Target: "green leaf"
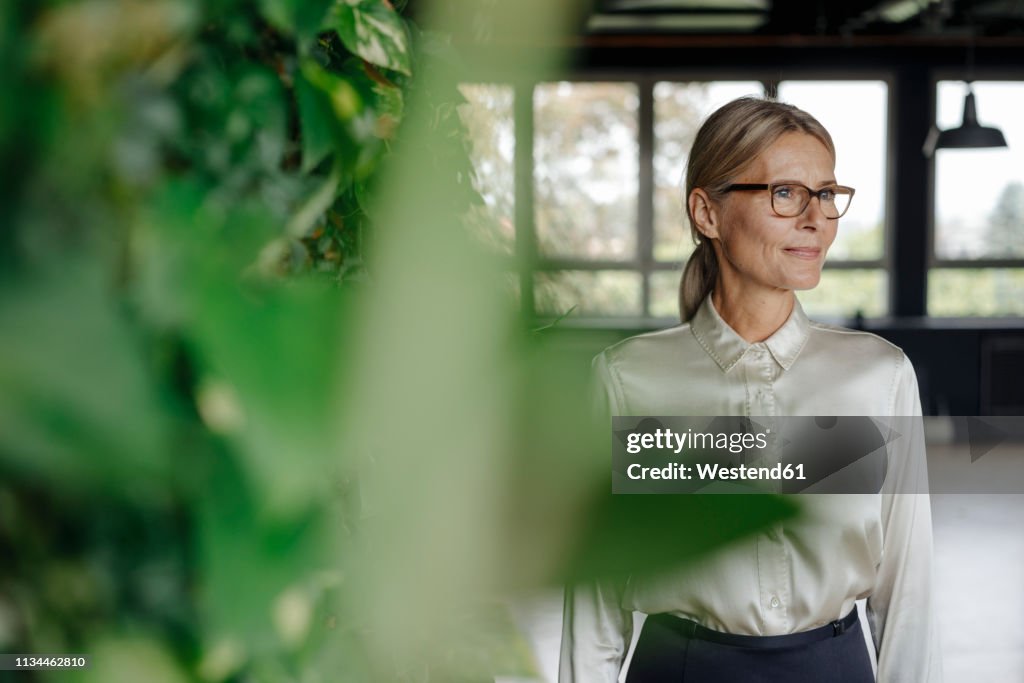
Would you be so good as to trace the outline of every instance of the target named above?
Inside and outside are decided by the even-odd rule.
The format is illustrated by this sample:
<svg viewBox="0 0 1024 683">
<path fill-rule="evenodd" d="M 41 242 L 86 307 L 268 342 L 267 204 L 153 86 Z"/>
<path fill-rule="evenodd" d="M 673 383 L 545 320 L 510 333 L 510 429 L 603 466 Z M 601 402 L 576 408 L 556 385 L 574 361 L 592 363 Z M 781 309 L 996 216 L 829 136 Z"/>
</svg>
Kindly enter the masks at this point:
<svg viewBox="0 0 1024 683">
<path fill-rule="evenodd" d="M 797 504 L 788 498 L 764 495 L 612 495 L 609 481 L 604 493 L 595 499 L 587 516 L 591 521 L 572 559 L 568 574 L 571 580 L 602 578 L 623 579 L 628 576 L 653 573 L 705 555 L 715 549 L 749 535 L 778 521 L 794 517 L 799 511 Z"/>
<path fill-rule="evenodd" d="M 199 597 L 206 636 L 211 643 L 223 639 L 242 644 L 250 655 L 266 654 L 282 646 L 280 629 L 274 618 L 275 603 L 290 589 L 307 585 L 332 562 L 338 534 L 328 516 L 335 514 L 327 506 L 287 519 L 267 517 L 260 508 L 258 492 L 250 490 L 244 472 L 229 454 L 221 452 L 210 463 L 208 490 L 199 500 L 197 510 L 199 581 Z"/>
<path fill-rule="evenodd" d="M 293 12 L 294 12 L 293 2 L 290 0 L 259 0 L 259 7 L 261 12 L 268 22 L 280 30 L 287 32 L 294 30 Z"/>
<path fill-rule="evenodd" d="M 352 52 L 370 63 L 406 74 L 411 75 L 409 43 L 405 25 L 400 15 L 386 6 L 382 0 L 349 0 L 337 4 L 334 9 L 333 26 L 346 47 Z"/>
<path fill-rule="evenodd" d="M 90 655 L 90 667 L 84 670 L 70 672 L 69 680 L 85 683 L 125 683 L 144 680 L 150 683 L 187 683 L 191 680 L 164 641 L 154 636 L 136 635 L 107 635 L 92 640 L 86 650 Z"/>
<path fill-rule="evenodd" d="M 342 177 L 341 169 L 336 164 L 328 176 L 295 210 L 286 228 L 286 234 L 295 238 L 305 237 L 316 222 L 332 204 L 336 197 L 337 189 Z"/>
<path fill-rule="evenodd" d="M 261 168 L 272 171 L 278 168 L 286 146 L 287 128 L 287 116 L 284 91 L 276 74 L 269 69 L 257 68 L 246 68 L 237 73 L 233 94 L 234 109 L 227 119 L 226 133 L 230 138 L 236 133 L 234 124 L 239 121 L 238 132 L 247 132 L 241 140 L 234 139 Z"/>
<path fill-rule="evenodd" d="M 214 208 L 215 198 L 183 183 L 157 202 L 151 217 L 160 243 L 175 246 L 177 253 L 171 282 L 175 283 L 176 308 L 186 327 L 183 333 L 195 354 L 199 372 L 197 408 L 209 428 L 222 434 L 234 444 L 267 508 L 294 513 L 331 495 L 324 473 L 335 463 L 342 445 L 331 432 L 346 376 L 349 305 L 348 294 L 308 280 L 288 283 L 239 281 L 238 273 L 257 259 L 258 248 L 283 228 L 259 202 Z M 314 195 L 311 215 L 319 211 Z"/>
<path fill-rule="evenodd" d="M 398 120 L 402 119 L 404 112 L 404 95 L 402 89 L 395 87 L 388 87 L 381 84 L 376 84 L 374 89 L 378 97 L 377 108 L 382 114 L 386 114 L 391 116 Z"/>
<path fill-rule="evenodd" d="M 238 446 L 268 508 L 292 512 L 331 495 L 330 480 L 325 477 L 337 463 L 341 444 L 335 440 L 330 427 L 341 398 L 342 369 L 347 358 L 344 331 L 348 311 L 341 292 L 326 289 L 315 283 L 296 283 L 290 286 L 254 292 L 230 283 L 211 281 L 205 284 L 193 333 L 207 366 L 229 395 L 234 396 L 242 417 L 237 428 L 228 430 L 228 437 Z"/>
<path fill-rule="evenodd" d="M 334 149 L 347 175 L 356 178 L 365 178 L 373 171 L 383 151 L 383 144 L 377 134 L 378 112 L 372 108 L 378 99 L 374 92 L 374 83 L 361 67 L 362 62 L 354 58 L 341 66 L 341 72 L 329 71 L 312 60 L 305 60 L 301 65 L 299 82 L 303 83 L 300 93 L 300 115 L 305 115 L 307 120 L 303 122 L 303 134 L 309 131 L 311 138 L 308 142 L 309 161 L 304 160 L 303 168 L 311 168 L 323 158 L 328 130 L 333 134 Z M 308 143 L 304 140 L 304 151 Z"/>
<path fill-rule="evenodd" d="M 310 83 L 300 70 L 296 75 L 295 88 L 301 131 L 302 171 L 307 173 L 314 168 L 333 150 L 335 142 L 335 126 L 330 107 L 319 90 Z"/>
<path fill-rule="evenodd" d="M 97 270 L 65 262 L 61 267 L 0 291 L 0 460 L 59 486 L 78 490 L 91 487 L 119 495 L 132 488 L 136 494 L 153 486 L 162 489 L 169 469 L 164 439 L 167 434 L 158 396 L 146 366 L 134 331 L 118 309 L 117 301 Z"/>
<path fill-rule="evenodd" d="M 332 0 L 260 0 L 259 5 L 261 12 L 270 23 L 279 29 L 286 32 L 296 32 L 301 39 L 309 39 L 314 37 L 326 19 L 328 10 L 332 4 Z"/>
</svg>

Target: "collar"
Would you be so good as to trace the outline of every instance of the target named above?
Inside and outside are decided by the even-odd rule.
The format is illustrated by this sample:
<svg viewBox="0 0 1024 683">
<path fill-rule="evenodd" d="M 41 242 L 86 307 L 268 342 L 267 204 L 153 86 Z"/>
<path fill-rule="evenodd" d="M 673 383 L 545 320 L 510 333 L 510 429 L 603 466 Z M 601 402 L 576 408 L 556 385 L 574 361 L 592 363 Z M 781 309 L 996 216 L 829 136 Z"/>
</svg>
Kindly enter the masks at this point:
<svg viewBox="0 0 1024 683">
<path fill-rule="evenodd" d="M 745 340 L 722 319 L 712 303 L 712 297 L 708 295 L 690 322 L 690 328 L 694 336 L 707 353 L 712 357 L 724 372 L 729 372 L 749 349 L 756 347 L 766 347 L 776 361 L 783 369 L 788 370 L 796 359 L 806 342 L 810 331 L 810 323 L 798 300 L 794 300 L 793 310 L 785 323 L 769 338 L 758 344 L 750 344 Z"/>
</svg>

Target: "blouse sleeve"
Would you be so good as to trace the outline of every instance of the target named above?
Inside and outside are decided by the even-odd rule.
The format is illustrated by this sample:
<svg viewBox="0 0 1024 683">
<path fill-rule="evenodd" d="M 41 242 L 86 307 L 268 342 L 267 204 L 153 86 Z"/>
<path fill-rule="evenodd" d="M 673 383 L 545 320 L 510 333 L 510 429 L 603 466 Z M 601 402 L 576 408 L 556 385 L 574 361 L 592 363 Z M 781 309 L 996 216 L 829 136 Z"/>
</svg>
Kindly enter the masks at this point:
<svg viewBox="0 0 1024 683">
<path fill-rule="evenodd" d="M 593 581 L 565 587 L 562 636 L 559 669 L 559 683 L 615 683 L 632 637 L 632 610 L 622 609 L 622 586 L 612 581 Z M 614 384 L 605 354 L 601 354 L 593 361 L 596 413 L 603 422 L 608 422 L 610 415 L 619 414 L 622 409 L 618 387 Z"/>
<path fill-rule="evenodd" d="M 883 550 L 874 591 L 867 601 L 868 618 L 878 657 L 878 683 L 940 683 L 942 679 L 940 652 L 933 598 L 931 509 L 928 493 L 923 427 L 920 420 L 897 421 L 896 425 L 913 427 L 895 441 L 890 466 L 891 485 L 882 493 L 881 520 L 883 527 Z M 916 376 L 909 360 L 902 353 L 896 379 L 893 415 L 919 417 L 922 413 Z"/>
</svg>

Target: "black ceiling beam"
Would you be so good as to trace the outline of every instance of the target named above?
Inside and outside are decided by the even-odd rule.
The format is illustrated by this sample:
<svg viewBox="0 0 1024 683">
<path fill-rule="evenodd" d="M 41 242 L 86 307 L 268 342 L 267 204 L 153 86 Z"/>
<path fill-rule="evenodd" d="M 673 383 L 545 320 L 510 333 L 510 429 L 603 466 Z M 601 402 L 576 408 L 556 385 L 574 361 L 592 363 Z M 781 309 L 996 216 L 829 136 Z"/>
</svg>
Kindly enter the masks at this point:
<svg viewBox="0 0 1024 683">
<path fill-rule="evenodd" d="M 712 77 L 716 74 L 732 78 L 748 73 L 755 77 L 779 78 L 795 72 L 890 71 L 897 66 L 918 64 L 931 69 L 944 69 L 955 73 L 966 68 L 967 42 L 958 40 L 907 41 L 905 37 L 875 37 L 844 41 L 828 38 L 747 36 L 735 37 L 636 35 L 599 35 L 565 44 L 566 61 L 548 77 L 563 77 L 568 72 L 638 73 L 689 71 Z M 1024 80 L 1024 38 L 981 39 L 974 49 L 974 60 L 977 72 L 997 73 L 1010 80 Z M 490 58 L 478 62 L 488 65 L 486 73 L 473 73 L 472 46 L 466 46 L 465 79 L 518 81 L 522 76 L 518 58 L 521 47 L 490 43 L 485 48 Z"/>
<path fill-rule="evenodd" d="M 674 69 L 713 72 L 728 74 L 757 73 L 780 77 L 793 72 L 888 71 L 899 65 L 920 65 L 933 69 L 946 69 L 955 72 L 966 68 L 966 41 L 908 41 L 904 38 L 853 40 L 845 43 L 829 39 L 770 40 L 764 37 L 749 36 L 743 39 L 669 41 L 653 46 L 648 42 L 651 37 L 619 42 L 609 37 L 601 41 L 594 41 L 574 53 L 573 66 L 579 70 L 670 71 Z M 999 72 L 1009 78 L 1024 78 L 1024 39 L 980 41 L 973 51 L 976 70 Z"/>
<path fill-rule="evenodd" d="M 776 0 L 768 5 L 768 9 L 706 5 L 694 7 L 681 7 L 618 3 L 611 0 L 599 0 L 590 4 L 590 14 L 645 16 L 688 16 L 701 17 L 763 14 L 766 20 L 756 33 L 766 35 L 803 35 L 807 36 L 865 34 L 916 34 L 935 35 L 972 33 L 978 35 L 1024 35 L 1024 6 L 1011 6 L 1003 4 L 959 0 L 948 5 L 931 4 L 919 7 L 917 12 L 898 23 L 885 20 L 882 10 L 891 0 Z"/>
<path fill-rule="evenodd" d="M 772 3 L 769 21 L 760 29 L 759 33 L 778 35 L 794 34 L 813 35 L 834 35 L 852 19 L 861 16 L 878 7 L 882 2 L 878 0 L 847 0 L 843 2 L 837 2 L 825 0 L 777 0 Z"/>
<path fill-rule="evenodd" d="M 658 8 L 652 7 L 645 8 L 619 8 L 604 10 L 598 13 L 602 15 L 614 15 L 675 16 L 732 16 L 737 15 L 768 14 L 766 11 L 755 8 L 730 8 L 696 7 Z"/>
</svg>

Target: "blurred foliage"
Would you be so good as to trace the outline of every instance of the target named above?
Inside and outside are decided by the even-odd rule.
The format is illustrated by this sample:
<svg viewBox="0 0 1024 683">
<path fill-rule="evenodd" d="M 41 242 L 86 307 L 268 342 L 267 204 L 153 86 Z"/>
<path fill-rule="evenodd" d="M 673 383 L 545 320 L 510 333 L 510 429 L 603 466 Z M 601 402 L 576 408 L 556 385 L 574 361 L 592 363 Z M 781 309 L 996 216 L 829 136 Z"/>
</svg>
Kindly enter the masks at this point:
<svg viewBox="0 0 1024 683">
<path fill-rule="evenodd" d="M 1024 316 L 1024 268 L 932 268 L 929 273 L 928 292 L 928 314 L 934 316 Z"/>
<path fill-rule="evenodd" d="M 549 4 L 507 6 L 488 0 L 454 11 L 442 3 L 429 31 L 409 19 L 403 3 L 384 0 L 56 0 L 0 4 L 0 84 L 10 96 L 0 110 L 0 195 L 6 208 L 0 250 L 0 652 L 90 654 L 94 665 L 85 672 L 19 672 L 18 681 L 362 681 L 491 680 L 496 673 L 529 674 L 533 667 L 522 638 L 501 605 L 509 590 L 676 563 L 794 511 L 773 498 L 750 501 L 722 529 L 712 523 L 718 512 L 683 499 L 663 500 L 655 523 L 648 505 L 610 500 L 605 438 L 589 429 L 585 361 L 533 333 L 514 313 L 499 268 L 467 233 L 461 219 L 479 202 L 458 111 L 460 63 L 494 64 L 508 55 L 485 50 L 466 59 L 452 47 L 504 31 L 542 44 L 568 20 Z M 555 65 L 551 51 L 529 49 L 520 64 L 527 75 Z M 681 518 L 701 529 L 689 544 L 676 543 Z"/>
<path fill-rule="evenodd" d="M 825 268 L 822 273 L 819 285 L 813 289 L 801 291 L 796 294 L 808 314 L 814 316 L 825 316 L 853 321 L 857 314 L 867 317 L 876 317 L 884 315 L 887 309 L 888 275 L 883 269 L 833 269 Z"/>
<path fill-rule="evenodd" d="M 584 83 L 564 81 L 538 84 L 534 89 L 534 179 L 536 232 L 539 253 L 546 258 L 636 259 L 639 149 L 637 115 L 639 100 L 637 85 L 630 83 Z"/>
<path fill-rule="evenodd" d="M 460 90 L 468 101 L 459 108 L 460 117 L 464 124 L 471 149 L 470 154 L 474 169 L 475 187 L 483 199 L 483 205 L 474 207 L 467 219 L 471 227 L 485 244 L 497 253 L 512 256 L 515 251 L 514 198 L 515 178 L 514 159 L 515 150 L 514 111 L 514 88 L 508 85 L 465 83 L 460 85 Z"/>
<path fill-rule="evenodd" d="M 363 257 L 371 184 L 399 134 L 405 98 L 413 92 L 414 44 L 432 41 L 386 2 L 293 2 L 87 0 L 74 2 L 4 4 L 3 78 L 11 93 L 0 122 L 7 213 L 0 292 L 0 450 L 3 568 L 0 572 L 0 649 L 9 652 L 86 652 L 96 659 L 83 680 L 353 680 L 365 669 L 351 625 L 334 601 L 344 580 L 337 556 L 358 515 L 358 502 L 332 426 L 341 408 L 351 333 L 353 287 L 366 277 Z M 459 132 L 454 115 L 433 119 L 448 137 Z M 21 680 L 63 680 L 71 675 L 37 673 Z"/>
<path fill-rule="evenodd" d="M 1003 258 L 1024 256 L 1024 239 L 1021 235 L 1021 227 L 1024 223 L 1024 183 L 1017 181 L 1010 181 L 1002 190 L 997 201 L 988 218 L 988 225 L 986 237 L 986 243 L 991 253 Z"/>
<path fill-rule="evenodd" d="M 540 315 L 557 315 L 575 306 L 578 314 L 585 317 L 610 316 L 635 317 L 642 307 L 642 277 L 640 273 L 625 271 L 555 271 L 551 272 L 537 272 L 534 277 L 535 285 L 536 311 Z"/>
</svg>

